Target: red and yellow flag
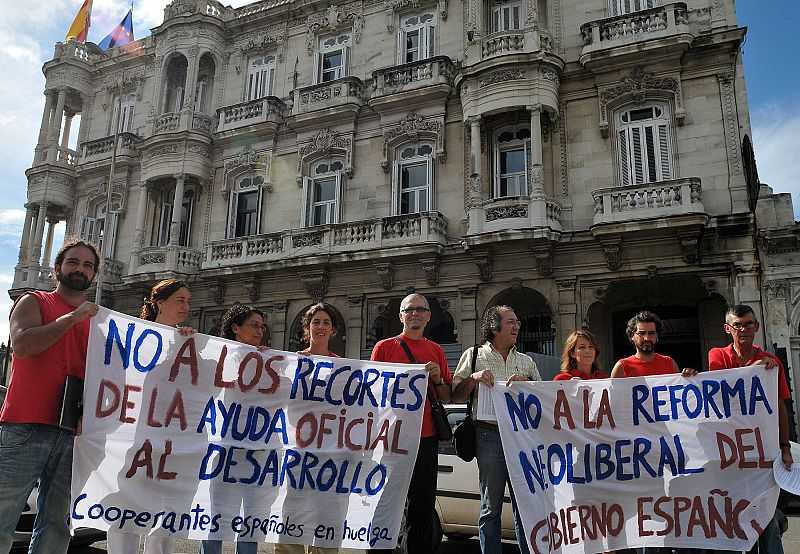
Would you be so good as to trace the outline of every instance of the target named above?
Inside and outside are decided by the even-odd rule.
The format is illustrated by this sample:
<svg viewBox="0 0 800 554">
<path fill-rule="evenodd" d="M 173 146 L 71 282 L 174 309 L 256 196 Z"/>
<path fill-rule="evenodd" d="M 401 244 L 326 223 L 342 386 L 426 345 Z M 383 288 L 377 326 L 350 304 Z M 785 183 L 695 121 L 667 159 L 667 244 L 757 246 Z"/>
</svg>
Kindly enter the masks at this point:
<svg viewBox="0 0 800 554">
<path fill-rule="evenodd" d="M 92 5 L 92 0 L 85 0 L 82 6 L 76 16 L 66 36 L 67 41 L 73 38 L 79 43 L 85 43 L 89 31 Z"/>
</svg>

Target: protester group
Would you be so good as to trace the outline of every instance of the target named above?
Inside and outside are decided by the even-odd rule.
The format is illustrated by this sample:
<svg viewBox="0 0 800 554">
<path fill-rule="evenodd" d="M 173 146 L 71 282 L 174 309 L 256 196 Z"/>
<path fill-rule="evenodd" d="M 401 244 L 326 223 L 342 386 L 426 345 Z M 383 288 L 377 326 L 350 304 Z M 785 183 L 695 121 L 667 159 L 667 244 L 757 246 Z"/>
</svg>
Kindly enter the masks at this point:
<svg viewBox="0 0 800 554">
<path fill-rule="evenodd" d="M 99 268 L 100 259 L 93 244 L 73 238 L 66 240 L 53 262 L 57 286 L 53 292 L 28 291 L 16 299 L 9 322 L 13 352 L 11 379 L 0 418 L 0 554 L 12 547 L 16 524 L 34 487 L 38 484 L 38 509 L 29 552 L 51 554 L 67 551 L 70 539 L 71 472 L 74 431 L 61 426 L 62 397 L 67 376 L 84 377 L 90 319 L 98 313 L 98 306 L 84 298 Z M 474 423 L 474 450 L 478 468 L 481 503 L 478 526 L 482 554 L 501 553 L 501 517 L 506 487 L 510 492 L 516 538 L 522 554 L 530 552 L 507 469 L 498 425 L 477 418 L 479 385 L 513 387 L 515 381 L 540 381 L 541 377 L 534 360 L 516 349 L 521 323 L 512 306 L 498 305 L 487 309 L 481 322 L 480 343 L 464 351 L 452 373 L 442 347 L 424 336 L 432 315 L 428 301 L 421 294 L 409 294 L 400 303 L 401 335 L 378 341 L 372 352 L 371 361 L 424 364 L 429 383 L 416 460 L 408 489 L 406 517 L 406 549 L 409 554 L 432 554 L 439 439 L 435 415 L 439 403 L 468 403 Z M 682 368 L 671 358 L 655 352 L 665 330 L 658 315 L 642 310 L 627 322 L 626 333 L 636 353 L 618 361 L 607 375 L 600 366 L 600 346 L 589 330 L 574 330 L 565 341 L 557 381 L 628 378 L 681 373 L 688 380 L 698 374 L 694 368 Z M 728 346 L 712 348 L 708 354 L 709 371 L 756 365 L 778 371 L 778 415 L 781 458 L 787 468 L 792 467 L 788 414 L 784 401 L 791 396 L 780 360 L 752 343 L 760 326 L 753 308 L 746 305 L 730 305 L 721 324 L 733 340 Z M 139 314 L 142 319 L 177 328 L 181 335 L 190 336 L 198 331 L 184 324 L 189 313 L 191 293 L 185 280 L 167 279 L 154 285 Z M 335 309 L 321 302 L 308 309 L 301 322 L 307 346 L 300 355 L 337 357 L 328 344 L 342 324 Z M 220 336 L 262 350 L 267 318 L 260 309 L 236 303 L 221 317 Z M 783 553 L 779 525 L 775 517 L 759 537 L 753 551 L 769 554 Z M 108 530 L 108 546 L 111 553 L 132 554 L 140 551 L 140 535 Z M 172 553 L 177 538 L 149 534 L 143 540 L 145 554 Z M 276 543 L 275 554 L 334 553 L 339 549 Z M 213 554 L 222 552 L 222 541 L 204 540 L 199 547 L 200 553 Z M 236 552 L 247 554 L 257 552 L 257 542 L 236 542 Z"/>
</svg>

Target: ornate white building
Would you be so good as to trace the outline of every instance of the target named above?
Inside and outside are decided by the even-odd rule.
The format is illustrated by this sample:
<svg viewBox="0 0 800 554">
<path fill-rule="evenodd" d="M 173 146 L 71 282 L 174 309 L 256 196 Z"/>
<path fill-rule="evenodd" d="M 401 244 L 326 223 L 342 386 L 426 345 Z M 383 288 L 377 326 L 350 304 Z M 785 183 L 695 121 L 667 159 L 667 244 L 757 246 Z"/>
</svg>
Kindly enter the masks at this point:
<svg viewBox="0 0 800 554">
<path fill-rule="evenodd" d="M 740 50 L 746 31 L 738 25 L 733 0 L 464 0 L 263 1 L 233 10 L 213 0 L 175 0 L 165 9 L 164 22 L 145 39 L 102 55 L 73 42 L 56 44 L 54 59 L 44 65 L 46 102 L 33 166 L 28 170 L 27 217 L 11 296 L 26 288 L 49 288 L 54 224 L 66 220 L 67 231 L 108 244 L 105 297 L 117 310 L 135 314 L 152 283 L 169 275 L 186 276 L 193 290 L 192 324 L 209 333 L 232 302 L 251 303 L 267 311 L 271 344 L 277 348 L 296 349 L 299 317 L 311 303 L 325 298 L 344 319 L 334 349 L 354 358 L 365 354 L 376 340 L 400 331 L 396 315 L 400 298 L 413 289 L 430 297 L 434 313 L 429 332 L 453 357 L 476 340 L 481 313 L 492 303 L 510 303 L 524 323 L 520 349 L 553 355 L 573 328 L 588 327 L 600 337 L 605 368 L 629 352 L 623 322 L 641 307 L 655 310 L 670 328 L 662 349 L 684 366 L 705 367 L 707 349 L 727 342 L 722 326 L 725 303 L 749 302 L 768 323 L 760 342 L 800 345 L 798 291 L 784 287 L 786 321 L 775 341 L 761 290 L 773 286 L 764 280 L 755 215 L 758 186 L 749 145 L 750 126 Z M 120 128 L 109 209 L 106 198 L 117 118 Z M 764 245 L 775 244 L 776 233 L 798 233 L 777 227 L 762 236 Z M 77 132 L 78 151 L 68 149 L 70 135 Z M 79 130 L 70 127 L 75 114 L 81 114 Z"/>
</svg>

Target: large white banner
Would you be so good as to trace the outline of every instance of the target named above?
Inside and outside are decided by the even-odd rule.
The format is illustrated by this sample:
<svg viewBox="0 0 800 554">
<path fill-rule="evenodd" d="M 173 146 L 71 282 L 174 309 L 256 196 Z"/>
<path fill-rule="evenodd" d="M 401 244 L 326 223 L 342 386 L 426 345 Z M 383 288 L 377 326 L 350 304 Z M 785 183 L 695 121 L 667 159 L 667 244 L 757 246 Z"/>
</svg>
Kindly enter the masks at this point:
<svg viewBox="0 0 800 554">
<path fill-rule="evenodd" d="M 748 550 L 772 518 L 779 491 L 773 476 L 772 463 L 779 453 L 778 438 L 777 370 L 767 371 L 760 366 L 701 374 L 693 378 L 670 376 L 583 381 L 523 382 L 496 385 L 492 390 L 508 470 L 532 553 L 595 553 L 632 547 L 661 546 Z"/>
<path fill-rule="evenodd" d="M 75 527 L 114 528 L 129 533 L 234 540 L 364 548 L 391 548 L 396 544 L 403 507 L 418 447 L 427 382 L 423 366 L 366 362 L 339 358 L 311 357 L 273 350 L 259 352 L 253 347 L 200 334 L 185 338 L 173 329 L 103 309 L 92 320 L 87 361 L 82 435 L 76 438 L 74 452 L 72 522 Z"/>
</svg>

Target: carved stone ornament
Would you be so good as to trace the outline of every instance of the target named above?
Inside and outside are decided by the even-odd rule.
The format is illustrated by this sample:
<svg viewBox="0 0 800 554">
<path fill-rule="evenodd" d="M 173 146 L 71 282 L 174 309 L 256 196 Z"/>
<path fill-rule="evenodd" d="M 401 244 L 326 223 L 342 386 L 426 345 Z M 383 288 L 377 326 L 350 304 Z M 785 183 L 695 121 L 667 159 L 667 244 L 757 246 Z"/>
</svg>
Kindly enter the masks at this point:
<svg viewBox="0 0 800 554">
<path fill-rule="evenodd" d="M 553 272 L 553 251 L 552 246 L 549 245 L 545 246 L 539 246 L 534 248 L 534 255 L 537 261 L 537 267 L 540 274 L 544 276 L 550 276 Z"/>
<path fill-rule="evenodd" d="M 168 143 L 147 150 L 146 157 L 148 160 L 158 156 L 169 154 L 177 152 L 178 147 L 177 143 Z"/>
<path fill-rule="evenodd" d="M 386 290 L 390 290 L 393 286 L 394 266 L 391 262 L 379 262 L 372 265 L 374 267 L 380 279 L 382 287 Z"/>
<path fill-rule="evenodd" d="M 104 77 L 102 87 L 110 93 L 115 94 L 122 90 L 131 89 L 135 88 L 136 92 L 137 100 L 142 100 L 143 87 L 145 80 L 144 69 L 135 70 L 119 71 Z"/>
<path fill-rule="evenodd" d="M 323 236 L 323 232 L 311 232 L 292 236 L 292 248 L 301 248 L 311 246 L 317 246 L 322 244 Z"/>
<path fill-rule="evenodd" d="M 415 10 L 421 7 L 422 0 L 384 0 L 384 9 L 387 20 L 387 28 L 388 32 L 394 32 L 394 22 L 395 14 L 402 10 L 413 9 Z M 438 0 L 438 6 L 439 16 L 443 20 L 447 19 L 448 0 Z"/>
<path fill-rule="evenodd" d="M 697 237 L 681 238 L 681 249 L 684 262 L 688 264 L 693 264 L 698 261 L 699 247 L 699 241 Z"/>
<path fill-rule="evenodd" d="M 608 269 L 612 271 L 617 271 L 621 266 L 621 248 L 620 244 L 611 244 L 607 245 L 602 245 L 606 256 L 607 264 Z"/>
<path fill-rule="evenodd" d="M 525 70 L 521 69 L 505 69 L 501 70 L 496 70 L 485 75 L 480 78 L 479 85 L 481 88 L 495 84 L 512 80 L 520 80 L 525 78 Z"/>
<path fill-rule="evenodd" d="M 167 20 L 175 17 L 181 15 L 193 14 L 198 12 L 198 2 L 191 0 L 173 0 L 173 2 L 165 7 L 164 12 L 164 19 Z"/>
<path fill-rule="evenodd" d="M 407 142 L 417 143 L 421 138 L 430 138 L 435 140 L 436 156 L 438 161 L 442 163 L 446 161 L 444 121 L 444 115 L 426 119 L 414 112 L 410 112 L 394 126 L 383 133 L 384 144 L 383 149 L 383 159 L 380 165 L 386 174 L 390 168 L 389 153 L 393 146 Z"/>
<path fill-rule="evenodd" d="M 361 306 L 363 303 L 364 297 L 363 293 L 358 295 L 348 295 L 347 298 L 348 305 L 353 306 Z"/>
<path fill-rule="evenodd" d="M 353 39 L 355 43 L 359 43 L 364 25 L 364 18 L 361 12 L 361 8 L 360 4 L 353 4 L 349 6 L 342 6 L 332 5 L 322 12 L 310 15 L 307 20 L 306 41 L 307 50 L 309 55 L 314 53 L 316 39 L 320 34 L 328 32 L 333 32 L 345 26 L 352 26 Z"/>
<path fill-rule="evenodd" d="M 764 283 L 764 289 L 770 297 L 777 299 L 785 299 L 789 290 L 789 282 L 786 280 L 781 279 L 777 280 L 769 280 Z"/>
<path fill-rule="evenodd" d="M 224 282 L 220 280 L 209 284 L 209 290 L 215 302 L 220 305 L 223 304 L 226 286 Z"/>
<path fill-rule="evenodd" d="M 647 279 L 650 280 L 656 280 L 658 277 L 658 266 L 656 265 L 648 265 L 647 268 Z"/>
<path fill-rule="evenodd" d="M 245 34 L 237 39 L 234 47 L 235 51 L 243 54 L 263 52 L 273 46 L 278 46 L 278 60 L 283 63 L 287 42 L 287 27 L 285 23 L 282 25 L 272 25 L 267 28 Z"/>
<path fill-rule="evenodd" d="M 474 262 L 478 267 L 481 280 L 486 282 L 491 280 L 493 272 L 493 253 L 490 251 L 486 251 L 482 252 L 475 252 L 471 254 Z"/>
<path fill-rule="evenodd" d="M 255 276 L 248 279 L 244 283 L 244 287 L 248 294 L 248 296 L 251 302 L 257 302 L 260 294 L 260 279 Z"/>
<path fill-rule="evenodd" d="M 311 137 L 310 143 L 299 148 L 297 175 L 296 179 L 298 186 L 302 186 L 303 165 L 310 156 L 323 158 L 336 154 L 340 155 L 344 157 L 344 174 L 351 179 L 353 175 L 352 158 L 352 138 L 342 136 L 338 133 L 327 128 L 319 131 Z"/>
<path fill-rule="evenodd" d="M 437 258 L 421 259 L 420 262 L 422 267 L 425 272 L 427 284 L 432 287 L 438 286 L 439 278 L 439 269 L 441 261 L 437 256 Z"/>
<path fill-rule="evenodd" d="M 557 285 L 560 290 L 565 291 L 574 290 L 577 280 L 578 279 L 574 278 L 565 278 L 557 280 Z"/>
<path fill-rule="evenodd" d="M 509 283 L 511 290 L 517 291 L 521 290 L 523 285 L 522 283 L 522 279 L 518 277 L 513 277 L 510 281 Z"/>
<path fill-rule="evenodd" d="M 259 153 L 253 150 L 250 145 L 245 145 L 239 153 L 234 157 L 225 161 L 224 168 L 225 175 L 236 169 L 243 167 L 247 167 L 252 170 L 258 167 L 262 167 L 266 170 L 270 167 L 272 157 L 270 153 L 264 152 Z"/>
<path fill-rule="evenodd" d="M 629 97 L 636 104 L 644 103 L 652 92 L 666 92 L 674 96 L 674 116 L 679 127 L 683 125 L 686 113 L 684 106 L 680 79 L 672 77 L 658 77 L 653 73 L 647 73 L 641 67 L 637 67 L 631 72 L 630 76 L 623 78 L 620 84 L 602 89 L 599 96 L 600 108 L 600 127 L 603 138 L 608 138 L 608 105 Z"/>
<path fill-rule="evenodd" d="M 327 292 L 329 279 L 327 269 L 322 269 L 320 270 L 302 273 L 300 275 L 301 280 L 306 291 L 310 298 L 315 302 L 321 302 Z"/>
<path fill-rule="evenodd" d="M 703 281 L 703 285 L 704 285 L 708 294 L 711 295 L 719 291 L 719 282 L 715 279 L 707 279 Z"/>
<path fill-rule="evenodd" d="M 513 218 L 528 218 L 528 205 L 514 205 L 512 206 L 501 206 L 489 208 L 485 210 L 485 218 L 486 222 L 489 222 L 497 220 Z"/>
</svg>

